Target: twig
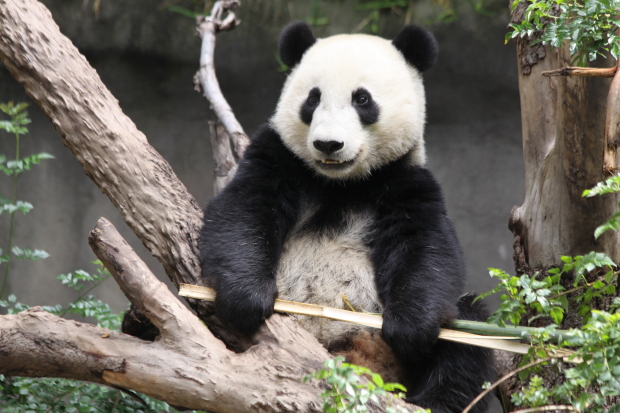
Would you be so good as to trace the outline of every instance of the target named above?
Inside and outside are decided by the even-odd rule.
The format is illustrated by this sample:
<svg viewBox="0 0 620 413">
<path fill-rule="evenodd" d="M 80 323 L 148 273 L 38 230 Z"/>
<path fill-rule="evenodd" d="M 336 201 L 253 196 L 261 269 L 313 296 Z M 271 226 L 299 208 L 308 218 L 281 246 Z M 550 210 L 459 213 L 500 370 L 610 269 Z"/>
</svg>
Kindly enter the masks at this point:
<svg viewBox="0 0 620 413">
<path fill-rule="evenodd" d="M 544 406 L 525 409 L 514 411 L 511 413 L 530 413 L 544 411 L 554 411 L 558 410 L 575 411 L 580 411 L 572 406 L 566 405 L 550 405 L 548 406 Z"/>
<path fill-rule="evenodd" d="M 565 356 L 556 355 L 558 356 L 551 356 L 531 362 L 505 375 L 500 379 L 495 382 L 489 387 L 479 394 L 461 413 L 468 413 L 473 407 L 477 403 L 485 397 L 489 392 L 509 378 L 522 371 L 534 366 L 551 360 L 557 358 L 566 357 Z"/>
<path fill-rule="evenodd" d="M 234 145 L 236 157 L 241 158 L 245 149 L 249 144 L 248 138 L 222 93 L 215 74 L 214 59 L 216 32 L 231 30 L 241 23 L 232 11 L 241 5 L 239 0 L 230 0 L 228 1 L 218 1 L 214 4 L 210 16 L 197 16 L 197 30 L 202 40 L 200 60 L 200 69 L 195 78 L 196 86 L 200 85 L 205 96 L 211 103 L 212 108 L 223 125 Z M 221 17 L 227 12 L 226 18 Z"/>
<path fill-rule="evenodd" d="M 610 68 L 601 68 L 579 67 L 563 67 L 565 68 L 550 71 L 546 71 L 542 72 L 541 76 L 545 77 L 558 76 L 574 76 L 597 77 L 612 77 L 616 74 L 617 66 Z"/>
</svg>

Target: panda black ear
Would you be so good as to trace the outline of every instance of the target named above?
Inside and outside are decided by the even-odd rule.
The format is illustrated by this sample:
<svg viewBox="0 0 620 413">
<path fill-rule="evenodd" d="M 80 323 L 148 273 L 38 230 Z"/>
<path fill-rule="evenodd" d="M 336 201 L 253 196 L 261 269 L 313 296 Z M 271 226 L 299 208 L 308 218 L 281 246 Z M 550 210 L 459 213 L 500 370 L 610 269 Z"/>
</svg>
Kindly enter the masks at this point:
<svg viewBox="0 0 620 413">
<path fill-rule="evenodd" d="M 403 55 L 409 64 L 413 65 L 417 69 L 422 72 L 432 67 L 436 62 L 438 51 L 438 45 L 436 40 L 432 34 L 426 30 L 418 26 L 412 25 L 407 25 L 397 34 L 392 43 Z"/>
<path fill-rule="evenodd" d="M 280 36 L 279 43 L 279 54 L 282 61 L 284 63 L 291 68 L 293 67 L 301 61 L 303 55 L 316 41 L 310 26 L 306 22 L 298 21 L 290 24 L 284 28 Z"/>
</svg>

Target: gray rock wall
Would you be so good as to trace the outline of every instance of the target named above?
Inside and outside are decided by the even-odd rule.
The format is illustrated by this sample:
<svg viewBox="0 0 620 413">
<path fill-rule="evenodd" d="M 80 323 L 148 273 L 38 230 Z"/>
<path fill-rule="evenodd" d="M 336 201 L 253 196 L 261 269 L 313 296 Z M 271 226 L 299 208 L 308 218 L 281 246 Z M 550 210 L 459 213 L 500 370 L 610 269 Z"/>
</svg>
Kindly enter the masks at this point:
<svg viewBox="0 0 620 413">
<path fill-rule="evenodd" d="M 468 289 L 481 292 L 493 287 L 486 268 L 494 266 L 512 271 L 512 237 L 507 228 L 509 211 L 524 199 L 519 103 L 514 46 L 503 44 L 508 16 L 502 1 L 493 18 L 467 12 L 455 23 L 431 25 L 441 47 L 438 64 L 425 75 L 428 103 L 427 144 L 430 168 L 443 185 L 450 216 L 454 221 L 466 255 L 470 276 Z M 199 43 L 192 20 L 168 11 L 156 11 L 162 0 L 102 1 L 99 20 L 82 0 L 45 0 L 62 32 L 66 34 L 95 67 L 124 110 L 147 136 L 151 144 L 165 157 L 199 203 L 204 205 L 212 195 L 212 168 L 207 121 L 214 118 L 205 99 L 193 90 L 192 78 L 198 66 Z M 85 238 L 101 215 L 111 220 L 162 280 L 166 278 L 159 265 L 126 226 L 113 206 L 86 176 L 49 121 L 34 105 L 29 110 L 33 122 L 21 148 L 24 154 L 45 151 L 56 156 L 21 177 L 18 198 L 33 203 L 35 208 L 27 217 L 17 216 L 15 245 L 47 250 L 51 257 L 38 263 L 14 261 L 11 268 L 10 289 L 20 300 L 32 305 L 66 303 L 76 295 L 52 279 L 57 275 L 83 268 L 91 272 L 93 256 Z M 278 20 L 256 0 L 241 9 L 242 25 L 233 32 L 219 34 L 215 61 L 221 86 L 245 130 L 250 134 L 272 114 L 285 74 L 279 73 L 275 55 L 278 32 L 292 19 L 288 8 L 282 9 Z M 331 24 L 315 30 L 319 37 L 352 30 L 367 14 L 355 10 L 351 1 L 337 2 L 337 11 L 325 6 L 324 14 L 331 16 Z M 19 84 L 0 65 L 0 102 L 28 100 Z M 127 302 L 111 279 L 96 294 L 118 310 L 124 310 Z M 387 17 L 380 31 L 386 36 L 393 36 L 402 24 L 402 18 Z M 310 1 L 293 0 L 293 19 L 310 16 Z M 0 131 L 0 154 L 12 155 L 14 149 L 11 137 Z M 0 216 L 0 247 L 5 248 L 8 229 L 6 216 Z M 427 6 L 418 6 L 415 18 L 422 21 L 430 16 Z M 0 193 L 8 195 L 10 180 L 0 176 Z"/>
</svg>

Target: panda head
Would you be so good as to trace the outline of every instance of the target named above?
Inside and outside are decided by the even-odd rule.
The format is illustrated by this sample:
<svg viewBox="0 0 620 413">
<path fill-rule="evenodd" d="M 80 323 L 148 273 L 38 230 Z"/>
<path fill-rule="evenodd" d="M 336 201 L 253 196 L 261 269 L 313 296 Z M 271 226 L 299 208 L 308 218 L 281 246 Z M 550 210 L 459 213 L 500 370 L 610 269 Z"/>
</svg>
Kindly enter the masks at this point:
<svg viewBox="0 0 620 413">
<path fill-rule="evenodd" d="M 376 169 L 407 154 L 413 164 L 422 165 L 426 162 L 423 136 L 425 120 L 425 94 L 420 73 L 433 65 L 437 55 L 437 43 L 430 33 L 416 26 L 405 26 L 393 41 L 363 34 L 339 35 L 317 40 L 306 23 L 296 22 L 285 28 L 280 39 L 280 57 L 292 70 L 285 84 L 274 115 L 270 122 L 288 148 L 318 172 L 330 178 L 339 179 L 363 178 Z"/>
</svg>

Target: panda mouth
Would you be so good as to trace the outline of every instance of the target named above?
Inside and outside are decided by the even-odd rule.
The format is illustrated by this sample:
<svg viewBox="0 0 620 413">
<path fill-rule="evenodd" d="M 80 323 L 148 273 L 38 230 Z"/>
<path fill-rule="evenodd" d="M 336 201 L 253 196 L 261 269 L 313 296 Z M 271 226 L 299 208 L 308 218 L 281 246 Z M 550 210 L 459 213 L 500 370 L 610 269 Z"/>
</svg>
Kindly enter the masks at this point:
<svg viewBox="0 0 620 413">
<path fill-rule="evenodd" d="M 354 163 L 355 159 L 348 160 L 328 159 L 321 159 L 316 161 L 318 165 L 324 169 L 344 169 Z"/>
</svg>

